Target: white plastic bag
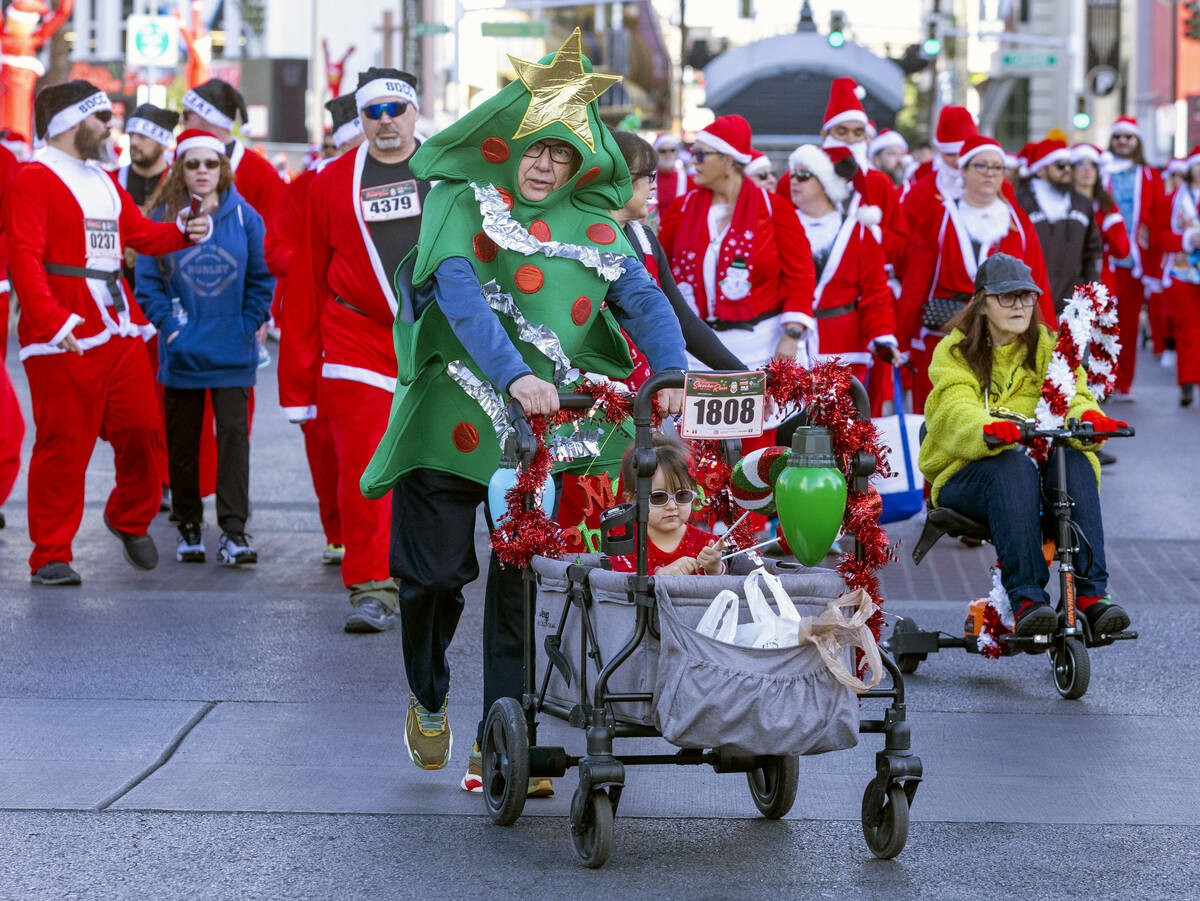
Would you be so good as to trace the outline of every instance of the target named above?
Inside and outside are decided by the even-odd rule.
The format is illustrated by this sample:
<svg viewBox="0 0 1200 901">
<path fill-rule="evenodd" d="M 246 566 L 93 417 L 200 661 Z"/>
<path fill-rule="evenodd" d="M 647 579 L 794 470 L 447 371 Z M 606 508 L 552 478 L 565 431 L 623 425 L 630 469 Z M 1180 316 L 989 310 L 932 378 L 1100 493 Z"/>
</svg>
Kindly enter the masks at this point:
<svg viewBox="0 0 1200 901">
<path fill-rule="evenodd" d="M 705 636 L 730 644 L 734 644 L 740 605 L 740 600 L 736 592 L 726 589 L 718 593 L 697 625 L 695 630 Z"/>
<path fill-rule="evenodd" d="M 723 642 L 743 647 L 764 648 L 795 647 L 799 642 L 799 630 L 800 616 L 778 577 L 760 567 L 745 578 L 744 587 L 751 623 L 738 624 L 741 600 L 735 592 L 727 589 L 720 592 L 709 606 L 696 628 L 699 633 Z M 760 582 L 769 588 L 778 608 L 778 614 L 773 610 L 764 595 Z"/>
</svg>

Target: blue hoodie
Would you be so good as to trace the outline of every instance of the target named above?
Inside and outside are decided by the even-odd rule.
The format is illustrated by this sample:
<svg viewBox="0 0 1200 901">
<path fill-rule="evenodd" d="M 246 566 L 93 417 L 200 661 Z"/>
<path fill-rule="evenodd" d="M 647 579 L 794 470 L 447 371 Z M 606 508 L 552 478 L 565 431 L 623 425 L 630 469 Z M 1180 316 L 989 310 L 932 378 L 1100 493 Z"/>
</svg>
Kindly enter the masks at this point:
<svg viewBox="0 0 1200 901">
<path fill-rule="evenodd" d="M 265 229 L 262 217 L 231 187 L 222 193 L 218 207 L 213 212 L 213 233 L 207 242 L 159 257 L 139 256 L 136 266 L 136 298 L 147 318 L 159 331 L 160 382 L 175 388 L 200 388 L 254 386 L 259 358 L 255 332 L 268 318 L 275 283 L 266 266 L 263 248 Z M 152 218 L 162 219 L 165 207 L 151 212 Z"/>
</svg>

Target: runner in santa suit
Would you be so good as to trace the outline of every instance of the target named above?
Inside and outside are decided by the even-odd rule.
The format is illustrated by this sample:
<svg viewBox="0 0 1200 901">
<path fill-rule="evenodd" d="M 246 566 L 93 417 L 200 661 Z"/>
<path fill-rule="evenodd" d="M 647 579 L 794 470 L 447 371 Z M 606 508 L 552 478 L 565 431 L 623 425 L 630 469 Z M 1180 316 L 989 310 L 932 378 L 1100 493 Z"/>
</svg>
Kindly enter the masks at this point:
<svg viewBox="0 0 1200 901">
<path fill-rule="evenodd" d="M 341 571 L 353 607 L 344 626 L 350 633 L 393 629 L 398 595 L 388 564 L 391 499 L 387 495 L 369 501 L 360 493 L 359 480 L 386 428 L 398 371 L 391 329 L 398 309 L 393 277 L 405 255 L 415 246 L 420 232 L 422 207 L 430 186 L 413 175 L 407 162 L 419 145 L 412 136 L 419 108 L 414 75 L 394 69 L 372 68 L 360 74 L 355 98 L 367 142 L 331 162 L 314 178 L 310 191 L 307 260 L 295 259 L 291 269 L 306 272 L 305 278 L 289 278 L 281 342 L 299 345 L 280 352 L 299 360 L 285 404 L 290 416 L 303 417 L 314 406 L 328 415 L 337 461 L 339 506 L 345 550 Z M 313 378 L 316 360 L 320 360 L 319 378 Z"/>
<path fill-rule="evenodd" d="M 308 404 L 304 391 L 316 384 L 321 368 L 319 335 L 298 341 L 282 339 L 294 329 L 319 329 L 318 315 L 291 317 L 293 304 L 283 305 L 282 300 L 287 294 L 286 282 L 276 293 L 275 322 L 282 332 L 278 365 L 278 384 L 280 404 L 288 418 L 300 424 L 326 542 L 321 561 L 327 565 L 340 565 L 344 555 L 343 531 L 338 502 L 338 479 L 337 460 L 328 418 L 324 411 Z M 364 139 L 354 94 L 348 94 L 325 103 L 333 118 L 333 136 L 337 146 L 334 156 L 305 171 L 289 184 L 268 228 L 265 246 L 268 267 L 281 283 L 291 276 L 296 249 L 308 240 L 308 208 L 313 180 L 332 159 L 358 146 Z M 311 359 L 298 359 L 295 351 L 305 349 L 312 353 Z"/>
<path fill-rule="evenodd" d="M 902 293 L 896 309 L 896 322 L 901 348 L 911 350 L 911 358 L 918 370 L 913 375 L 914 412 L 922 413 L 929 390 L 928 366 L 934 350 L 945 334 L 943 325 L 969 301 L 980 261 L 1000 251 L 1025 261 L 1042 290 L 1038 303 L 1043 323 L 1056 323 L 1045 267 L 1035 228 L 1021 208 L 1004 197 L 1000 188 L 1004 180 L 1004 150 L 994 139 L 977 136 L 966 141 L 957 160 L 963 175 L 963 192 L 960 200 L 942 199 L 940 219 L 914 232 Z"/>
<path fill-rule="evenodd" d="M 1123 347 L 1130 351 L 1120 354 L 1116 382 L 1110 399 L 1117 402 L 1133 400 L 1132 386 L 1137 354 L 1131 350 L 1138 345 L 1140 315 L 1146 295 L 1145 279 L 1156 280 L 1160 277 L 1162 233 L 1168 222 L 1169 211 L 1166 205 L 1160 172 L 1145 163 L 1142 153 L 1141 132 L 1136 119 L 1122 116 L 1114 122 L 1110 143 L 1112 158 L 1102 169 L 1102 184 L 1114 199 L 1125 223 L 1130 240 L 1130 255 L 1113 261 L 1118 309 L 1119 338 Z"/>
<path fill-rule="evenodd" d="M 141 253 L 159 255 L 184 248 L 194 239 L 207 239 L 213 225 L 207 216 L 153 224 L 141 214 L 131 197 L 106 174 L 97 161 L 112 153 L 106 143 L 111 106 L 107 96 L 87 81 L 77 80 L 43 89 L 34 101 L 37 133 L 48 144 L 36 161 L 21 167 L 3 198 L 4 229 L 10 240 L 9 272 L 23 308 L 18 333 L 31 394 L 36 438 L 29 470 L 28 519 L 34 549 L 29 561 L 34 580 L 46 584 L 80 584 L 80 575 L 70 567 L 72 541 L 82 516 L 86 468 L 97 436 L 113 445 L 116 482 L 105 509 L 105 524 L 122 540 L 127 561 L 139 569 L 154 568 L 158 552 L 146 531 L 160 504 L 160 483 L 154 456 L 162 428 L 142 336 L 150 328 L 119 273 L 126 243 Z"/>
<path fill-rule="evenodd" d="M 1195 398 L 1195 385 L 1200 382 L 1200 146 L 1195 146 L 1186 160 L 1187 177 L 1177 188 L 1172 198 L 1169 230 L 1164 237 L 1164 296 L 1169 307 L 1167 314 L 1173 323 L 1176 355 L 1177 381 L 1180 387 L 1180 406 L 1191 406 Z"/>
<path fill-rule="evenodd" d="M 652 144 L 658 153 L 658 161 L 655 175 L 656 201 L 659 211 L 666 210 L 676 199 L 689 191 L 693 186 L 693 178 L 687 173 L 679 154 L 680 141 L 672 134 L 660 134 Z"/>
<path fill-rule="evenodd" d="M 1116 281 L 1112 263 L 1116 259 L 1122 259 L 1130 254 L 1129 236 L 1122 216 L 1113 198 L 1100 183 L 1101 150 L 1093 144 L 1081 143 L 1071 147 L 1071 159 L 1075 189 L 1092 201 L 1095 220 L 1100 231 L 1104 248 L 1101 270 L 1101 281 L 1115 296 L 1116 290 Z"/>
<path fill-rule="evenodd" d="M 940 112 L 933 142 L 936 154 L 928 171 L 917 175 L 902 200 L 902 207 L 911 232 L 915 234 L 927 228 L 930 221 L 940 221 L 943 201 L 947 198 L 956 201 L 961 198 L 963 189 L 962 175 L 958 165 L 958 156 L 966 142 L 979 134 L 974 118 L 964 106 L 944 106 Z M 1015 203 L 1015 197 L 1009 197 L 1010 202 Z"/>
<path fill-rule="evenodd" d="M 865 386 L 868 382 L 868 371 L 876 356 L 885 361 L 900 361 L 893 311 L 893 294 L 888 286 L 883 250 L 878 238 L 880 209 L 862 204 L 862 191 L 853 191 L 853 182 L 863 177 L 848 149 L 802 145 L 788 157 L 792 198 L 812 251 L 817 278 L 813 307 L 819 335 L 818 361 L 841 360 Z"/>
<path fill-rule="evenodd" d="M 9 309 L 9 294 L 7 238 L 0 222 L 0 506 L 6 501 L 19 472 L 20 464 L 20 450 L 24 434 L 24 422 L 17 399 L 4 365 L 7 353 Z M 6 147 L 0 146 L 0 204 L 19 164 L 15 155 Z M 0 529 L 6 525 L 4 515 L 0 511 Z"/>
</svg>

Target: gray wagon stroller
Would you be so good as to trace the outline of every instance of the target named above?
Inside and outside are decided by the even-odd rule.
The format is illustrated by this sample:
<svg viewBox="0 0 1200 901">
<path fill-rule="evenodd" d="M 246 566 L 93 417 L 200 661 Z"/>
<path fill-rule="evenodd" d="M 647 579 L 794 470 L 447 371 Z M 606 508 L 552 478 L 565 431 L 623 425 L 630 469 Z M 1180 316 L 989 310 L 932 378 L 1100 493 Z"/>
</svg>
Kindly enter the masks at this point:
<svg viewBox="0 0 1200 901">
<path fill-rule="evenodd" d="M 892 684 L 856 694 L 834 678 L 811 645 L 766 650 L 725 645 L 696 631 L 696 625 L 717 591 L 742 587 L 738 576 L 647 576 L 648 499 L 655 462 L 651 442 L 651 404 L 657 390 L 683 386 L 683 372 L 663 372 L 652 377 L 641 389 L 634 404 L 636 501 L 610 508 L 601 519 L 601 553 L 561 561 L 536 557 L 524 572 L 525 676 L 523 699 L 501 698 L 494 703 L 486 719 L 482 749 L 484 798 L 490 818 L 499 825 L 510 825 L 522 815 L 529 777 L 559 777 L 575 766 L 580 778 L 570 808 L 570 832 L 575 851 L 585 867 L 601 867 L 610 856 L 615 817 L 630 764 L 711 765 L 717 773 L 746 773 L 751 799 L 764 817 L 781 818 L 791 809 L 799 786 L 799 756 L 852 747 L 859 733 L 881 733 L 886 737 L 862 801 L 862 827 L 868 847 L 878 858 L 894 858 L 907 840 L 909 808 L 922 774 L 921 760 L 910 752 L 910 730 L 905 718 L 903 676 L 886 654 L 881 659 Z M 845 590 L 840 576 L 834 571 L 773 564 L 789 597 L 802 615 L 817 615 Z M 586 734 L 585 755 L 569 755 L 564 747 L 538 745 L 538 715 L 557 717 Z M 680 747 L 675 753 L 630 754 L 614 752 L 616 738 L 664 738 Z M 532 457 L 534 441 L 518 405 L 509 408 L 517 431 L 518 455 Z M 720 698 L 741 691 L 754 696 L 733 718 L 719 719 Z M 864 489 L 876 462 L 869 457 L 852 461 L 854 487 Z M 607 569 L 607 557 L 636 553 L 637 571 L 618 574 Z M 881 718 L 859 718 L 858 698 L 889 700 Z M 866 393 L 854 382 L 856 407 L 865 416 Z M 580 406 L 592 402 L 587 395 L 571 399 Z"/>
</svg>

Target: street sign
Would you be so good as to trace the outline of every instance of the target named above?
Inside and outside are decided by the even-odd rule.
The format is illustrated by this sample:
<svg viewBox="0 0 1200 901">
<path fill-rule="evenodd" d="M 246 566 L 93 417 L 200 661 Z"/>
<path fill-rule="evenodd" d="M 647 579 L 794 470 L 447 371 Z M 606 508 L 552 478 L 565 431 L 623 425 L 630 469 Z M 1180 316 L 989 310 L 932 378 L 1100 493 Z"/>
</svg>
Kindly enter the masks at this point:
<svg viewBox="0 0 1200 901">
<path fill-rule="evenodd" d="M 414 31 L 417 37 L 430 36 L 449 33 L 451 30 L 450 26 L 441 23 L 427 22 L 420 22 L 416 24 Z"/>
<path fill-rule="evenodd" d="M 126 65 L 155 68 L 175 68 L 179 63 L 179 30 L 177 20 L 172 16 L 130 15 L 126 21 L 127 46 L 126 51 Z"/>
<path fill-rule="evenodd" d="M 1058 64 L 1059 54 L 1055 53 L 1025 52 L 1002 53 L 1001 58 L 1002 65 L 1007 68 L 1018 69 L 1052 69 Z"/>
<path fill-rule="evenodd" d="M 516 37 L 545 38 L 548 34 L 548 25 L 543 22 L 488 22 L 481 25 L 482 36 L 491 37 Z"/>
<path fill-rule="evenodd" d="M 1105 97 L 1111 95 L 1118 84 L 1118 72 L 1110 66 L 1095 66 L 1087 75 L 1086 78 L 1090 93 L 1096 97 Z"/>
</svg>

